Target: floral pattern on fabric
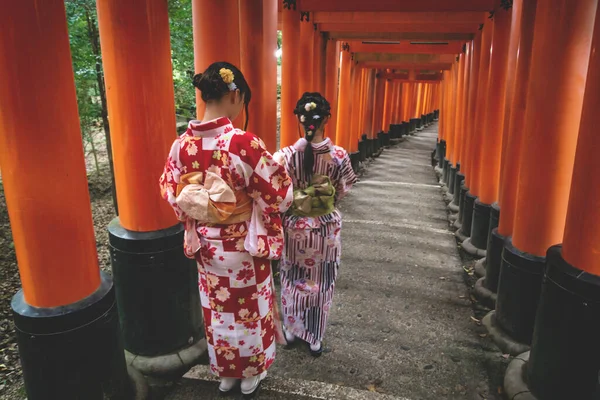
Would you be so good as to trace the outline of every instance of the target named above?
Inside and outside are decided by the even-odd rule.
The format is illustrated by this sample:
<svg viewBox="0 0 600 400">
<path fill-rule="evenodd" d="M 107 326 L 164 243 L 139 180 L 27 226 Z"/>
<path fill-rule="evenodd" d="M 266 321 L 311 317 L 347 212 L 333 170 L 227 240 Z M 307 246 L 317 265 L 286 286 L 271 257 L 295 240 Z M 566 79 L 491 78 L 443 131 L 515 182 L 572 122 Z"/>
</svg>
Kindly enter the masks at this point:
<svg viewBox="0 0 600 400">
<path fill-rule="evenodd" d="M 342 215 L 336 208 L 333 213 L 318 217 L 303 217 L 288 215 L 284 217 L 285 245 L 281 262 L 281 299 L 284 317 L 284 325 L 289 332 L 312 344 L 322 340 L 325 331 L 330 310 L 341 257 L 341 239 Z M 336 190 L 335 204 L 346 195 L 356 181 L 347 152 L 327 139 L 323 142 L 312 145 L 315 158 L 314 174 L 329 176 Z M 309 143 L 304 139 L 300 139 L 296 144 L 281 150 L 273 156 L 285 165 L 292 179 L 294 188 L 306 188 L 310 183 L 304 172 L 303 164 L 304 150 Z"/>
<path fill-rule="evenodd" d="M 161 195 L 173 208 L 179 220 L 186 224 L 185 251 L 187 256 L 198 261 L 199 287 L 209 354 L 211 371 L 220 377 L 245 378 L 258 375 L 268 369 L 275 357 L 275 338 L 274 293 L 269 260 L 280 258 L 284 244 L 281 214 L 288 209 L 292 201 L 292 189 L 291 180 L 284 168 L 274 161 L 259 138 L 252 134 L 234 128 L 227 118 L 206 122 L 192 121 L 185 133 L 174 142 L 160 180 Z M 181 175 L 195 171 L 212 172 L 220 176 L 235 191 L 244 190 L 253 200 L 252 217 L 248 221 L 227 225 L 201 223 L 190 218 L 178 207 L 176 194 Z"/>
</svg>

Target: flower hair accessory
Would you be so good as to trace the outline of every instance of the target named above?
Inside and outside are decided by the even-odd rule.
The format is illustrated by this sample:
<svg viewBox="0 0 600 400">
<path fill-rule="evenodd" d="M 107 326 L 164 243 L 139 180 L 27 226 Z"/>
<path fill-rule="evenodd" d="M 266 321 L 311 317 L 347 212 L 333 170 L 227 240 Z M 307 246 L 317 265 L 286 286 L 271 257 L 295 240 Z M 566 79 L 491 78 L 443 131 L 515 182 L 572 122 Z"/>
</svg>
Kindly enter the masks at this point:
<svg viewBox="0 0 600 400">
<path fill-rule="evenodd" d="M 315 109 L 317 107 L 316 103 L 312 102 L 308 103 L 306 103 L 304 109 L 308 112 Z"/>
<path fill-rule="evenodd" d="M 233 72 L 229 69 L 225 68 L 220 68 L 219 73 L 224 83 L 226 83 L 230 91 L 234 91 L 238 88 L 237 87 L 233 81 L 234 81 L 234 76 Z"/>
</svg>

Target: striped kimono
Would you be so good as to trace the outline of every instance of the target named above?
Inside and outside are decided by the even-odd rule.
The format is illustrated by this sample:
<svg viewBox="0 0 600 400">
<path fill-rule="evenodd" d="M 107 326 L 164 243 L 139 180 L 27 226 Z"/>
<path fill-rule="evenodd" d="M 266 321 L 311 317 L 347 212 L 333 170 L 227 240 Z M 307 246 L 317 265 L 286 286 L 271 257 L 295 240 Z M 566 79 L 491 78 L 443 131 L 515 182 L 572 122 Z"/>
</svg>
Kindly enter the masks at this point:
<svg viewBox="0 0 600 400">
<path fill-rule="evenodd" d="M 340 234 L 342 223 L 342 216 L 336 208 L 332 213 L 319 217 L 300 217 L 287 214 L 284 218 L 285 244 L 280 265 L 281 287 L 281 300 L 286 331 L 311 344 L 315 344 L 323 338 L 331 305 L 341 257 L 341 241 Z M 322 143 L 311 144 L 315 158 L 314 174 L 328 176 L 336 190 L 336 203 L 348 192 L 356 180 L 349 157 L 344 149 L 333 144 L 330 139 L 325 139 Z M 301 139 L 292 146 L 282 149 L 275 155 L 275 159 L 282 159 L 293 182 L 294 189 L 303 189 L 310 185 L 303 169 L 304 151 L 308 143 L 305 139 Z"/>
<path fill-rule="evenodd" d="M 173 208 L 177 216 L 186 226 L 184 248 L 187 256 L 198 261 L 199 285 L 211 371 L 220 377 L 245 378 L 256 376 L 267 370 L 274 360 L 276 345 L 276 316 L 274 312 L 274 294 L 269 260 L 279 258 L 284 244 L 281 215 L 292 203 L 291 180 L 282 166 L 273 160 L 260 139 L 254 135 L 234 128 L 227 117 L 204 123 L 192 120 L 187 131 L 174 142 L 160 180 L 161 194 Z M 182 209 L 182 184 L 200 175 L 205 177 L 199 195 L 209 197 L 209 212 L 223 218 L 222 223 L 205 223 L 190 217 Z M 247 211 L 236 214 L 231 205 L 237 199 L 245 199 L 235 204 L 245 204 Z M 225 192 L 236 192 L 233 201 L 222 201 Z M 201 207 L 199 202 L 185 209 L 189 212 Z"/>
</svg>

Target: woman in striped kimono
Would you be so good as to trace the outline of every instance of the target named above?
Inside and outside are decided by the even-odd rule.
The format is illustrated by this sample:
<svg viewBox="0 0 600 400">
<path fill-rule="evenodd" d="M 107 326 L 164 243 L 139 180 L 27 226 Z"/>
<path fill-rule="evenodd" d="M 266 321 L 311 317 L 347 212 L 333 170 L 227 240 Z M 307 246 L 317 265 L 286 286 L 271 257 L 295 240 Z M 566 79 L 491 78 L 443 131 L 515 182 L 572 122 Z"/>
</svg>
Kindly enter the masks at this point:
<svg viewBox="0 0 600 400">
<path fill-rule="evenodd" d="M 341 257 L 341 245 L 340 232 L 342 224 L 342 217 L 336 206 L 356 181 L 348 154 L 343 148 L 335 145 L 323 134 L 330 115 L 330 104 L 320 93 L 305 93 L 298 102 L 294 111 L 298 118 L 300 128 L 304 134 L 294 145 L 281 150 L 273 156 L 285 166 L 293 181 L 294 193 L 294 203 L 284 218 L 285 244 L 280 265 L 281 291 L 285 336 L 289 344 L 297 338 L 309 343 L 312 356 L 320 356 L 323 349 L 322 342 L 330 310 Z"/>
</svg>

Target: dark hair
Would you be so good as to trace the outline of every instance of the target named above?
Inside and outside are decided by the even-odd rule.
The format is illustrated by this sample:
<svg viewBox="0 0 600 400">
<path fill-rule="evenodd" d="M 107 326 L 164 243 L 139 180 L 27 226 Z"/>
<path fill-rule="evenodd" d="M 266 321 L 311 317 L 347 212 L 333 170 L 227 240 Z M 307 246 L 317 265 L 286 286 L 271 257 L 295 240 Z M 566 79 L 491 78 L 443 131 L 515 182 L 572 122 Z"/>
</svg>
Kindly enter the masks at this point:
<svg viewBox="0 0 600 400">
<path fill-rule="evenodd" d="M 251 100 L 251 90 L 241 71 L 235 66 L 227 62 L 215 62 L 208 67 L 204 72 L 194 75 L 193 80 L 193 84 L 201 93 L 201 97 L 204 102 L 208 102 L 212 100 L 219 100 L 231 91 L 228 85 L 224 81 L 220 74 L 220 70 L 224 68 L 231 70 L 234 76 L 233 83 L 243 96 L 246 118 L 244 129 L 245 131 L 247 127 L 249 118 L 248 107 Z"/>
<path fill-rule="evenodd" d="M 314 138 L 315 132 L 323 125 L 325 118 L 329 117 L 331 108 L 329 103 L 319 92 L 305 92 L 298 101 L 294 110 L 294 114 L 297 115 L 305 131 L 305 138 L 309 143 L 304 152 L 304 168 L 305 174 L 310 181 L 313 173 L 314 165 L 314 156 L 312 148 L 310 144 Z M 307 106 L 314 103 L 314 108 Z"/>
</svg>

